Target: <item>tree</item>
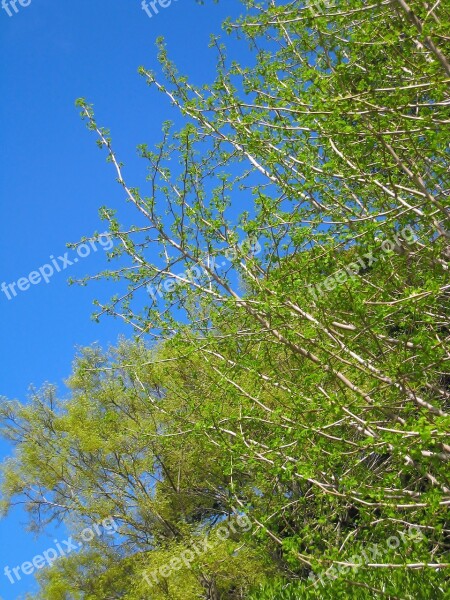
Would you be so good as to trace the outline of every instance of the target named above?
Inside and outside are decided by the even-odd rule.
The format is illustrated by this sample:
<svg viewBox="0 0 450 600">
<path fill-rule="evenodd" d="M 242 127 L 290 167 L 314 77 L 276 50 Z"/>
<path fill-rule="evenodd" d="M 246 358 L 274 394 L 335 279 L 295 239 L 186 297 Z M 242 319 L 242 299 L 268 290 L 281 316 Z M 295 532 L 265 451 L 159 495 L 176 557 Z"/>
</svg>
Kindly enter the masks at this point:
<svg viewBox="0 0 450 600">
<path fill-rule="evenodd" d="M 267 558 L 277 569 L 283 590 L 288 580 L 298 586 L 281 592 L 276 581 L 255 594 L 307 593 L 314 597 L 337 597 L 350 582 L 356 593 L 422 594 L 426 597 L 443 595 L 448 559 L 448 402 L 449 398 L 448 349 L 448 147 L 443 131 L 448 122 L 449 42 L 445 30 L 449 10 L 443 5 L 386 1 L 367 6 L 353 0 L 325 6 L 248 0 L 248 14 L 238 22 L 224 25 L 229 33 L 237 32 L 255 52 L 255 66 L 228 64 L 225 48 L 216 38 L 211 42 L 218 54 L 217 80 L 210 86 L 196 88 L 171 64 L 163 41 L 159 42 L 162 79 L 141 67 L 142 77 L 164 94 L 186 117 L 186 127 L 175 133 L 166 122 L 161 143 L 153 150 L 141 145 L 139 152 L 148 165 L 149 193 L 128 185 L 108 131 L 97 125 L 92 106 L 82 99 L 77 102 L 101 148 L 105 148 L 127 200 L 136 211 L 137 225 L 123 226 L 108 207 L 101 210 L 117 243 L 110 258 L 121 258 L 118 268 L 102 274 L 128 285 L 121 295 L 99 305 L 99 314 L 116 315 L 132 325 L 139 337 L 164 340 L 157 358 L 141 368 L 165 373 L 161 396 L 170 403 L 168 389 L 177 389 L 170 419 L 187 418 L 196 435 L 191 467 L 192 481 L 202 480 L 195 467 L 200 458 L 222 483 L 205 482 L 206 498 L 194 494 L 186 516 L 203 520 L 212 503 L 224 514 L 233 507 L 249 516 L 254 527 L 249 547 L 263 553 L 257 573 L 270 580 Z M 389 547 L 378 562 L 367 561 L 355 573 L 352 555 L 407 531 L 421 532 L 420 543 L 407 537 L 400 550 Z M 340 565 L 347 569 L 330 572 L 339 579 L 322 589 L 310 582 Z M 182 455 L 191 433 L 181 427 L 177 444 Z M 234 214 L 241 201 L 247 210 Z M 153 260 L 155 246 L 160 250 L 159 260 Z M 242 201 L 252 193 L 252 206 Z M 220 502 L 211 490 L 221 490 Z"/>
<path fill-rule="evenodd" d="M 229 478 L 220 470 L 215 449 L 196 428 L 196 398 L 178 392 L 179 385 L 185 393 L 193 386 L 188 373 L 174 374 L 172 368 L 157 365 L 165 359 L 141 346 L 124 342 L 104 356 L 98 348 L 88 348 L 76 359 L 73 375 L 68 383 L 71 393 L 70 399 L 59 401 L 51 387 L 36 393 L 28 405 L 6 402 L 1 411 L 9 439 L 16 445 L 16 455 L 3 466 L 3 503 L 8 506 L 20 494 L 37 528 L 43 528 L 51 521 L 71 523 L 74 539 L 79 541 L 81 529 L 107 518 L 115 520 L 118 535 L 98 535 L 78 553 L 72 553 L 41 575 L 43 598 L 119 598 L 140 599 L 154 597 L 191 598 L 197 597 L 206 584 L 230 598 L 242 598 L 241 589 L 247 589 L 265 570 L 264 558 L 251 548 L 242 548 L 241 540 L 252 524 L 237 511 L 233 512 L 227 493 Z M 177 558 L 178 564 L 170 570 L 171 560 Z"/>
</svg>

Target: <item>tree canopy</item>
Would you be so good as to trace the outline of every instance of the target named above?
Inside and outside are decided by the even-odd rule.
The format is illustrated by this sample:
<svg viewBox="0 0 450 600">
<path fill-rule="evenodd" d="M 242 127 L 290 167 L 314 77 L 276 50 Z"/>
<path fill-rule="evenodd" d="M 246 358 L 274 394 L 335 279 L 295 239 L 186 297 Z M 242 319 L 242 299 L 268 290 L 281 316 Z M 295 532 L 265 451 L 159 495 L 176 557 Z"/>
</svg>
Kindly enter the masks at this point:
<svg viewBox="0 0 450 600">
<path fill-rule="evenodd" d="M 118 535 L 94 540 L 89 547 L 40 572 L 41 594 L 46 600 L 110 598 L 181 598 L 290 600 L 294 598 L 445 598 L 448 593 L 449 537 L 449 284 L 448 136 L 450 71 L 447 4 L 394 1 L 315 3 L 246 0 L 244 17 L 223 27 L 254 50 L 254 65 L 229 62 L 224 42 L 214 37 L 210 43 L 218 54 L 217 77 L 213 84 L 197 87 L 172 64 L 162 39 L 159 43 L 161 74 L 139 68 L 141 75 L 179 109 L 187 124 L 180 130 L 165 122 L 161 142 L 151 149 L 143 144 L 138 150 L 148 169 L 148 184 L 142 191 L 129 183 L 109 132 L 97 123 L 92 105 L 82 98 L 76 103 L 113 167 L 127 203 L 126 224 L 108 207 L 100 209 L 116 245 L 109 255 L 114 267 L 99 276 L 116 280 L 122 291 L 109 301 L 99 301 L 97 317 L 111 315 L 129 322 L 136 336 L 105 352 L 96 347 L 84 349 L 75 362 L 67 400 L 50 387 L 36 393 L 28 404 L 3 402 L 3 433 L 16 444 L 16 453 L 1 468 L 4 510 L 20 497 L 36 527 L 53 520 L 69 520 L 76 528 L 111 516 L 118 524 Z"/>
</svg>

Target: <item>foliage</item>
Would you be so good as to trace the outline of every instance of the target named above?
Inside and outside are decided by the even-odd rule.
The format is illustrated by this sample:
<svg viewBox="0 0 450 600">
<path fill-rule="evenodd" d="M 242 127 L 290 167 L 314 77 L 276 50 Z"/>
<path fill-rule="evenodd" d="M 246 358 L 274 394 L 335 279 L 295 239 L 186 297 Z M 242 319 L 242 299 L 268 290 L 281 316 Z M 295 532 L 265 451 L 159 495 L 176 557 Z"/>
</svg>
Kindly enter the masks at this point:
<svg viewBox="0 0 450 600">
<path fill-rule="evenodd" d="M 111 255 L 119 267 L 102 274 L 127 287 L 98 311 L 124 319 L 146 343 L 122 344 L 108 356 L 89 348 L 76 362 L 69 401 L 56 400 L 53 389 L 44 390 L 27 406 L 4 404 L 5 430 L 17 443 L 17 455 L 3 466 L 5 506 L 24 493 L 33 519 L 74 517 L 80 520 L 112 515 L 120 522 L 120 542 L 98 554 L 103 575 L 81 557 L 43 574 L 44 597 L 65 598 L 61 589 L 75 589 L 80 598 L 147 598 L 141 573 L 166 562 L 207 532 L 213 537 L 221 521 L 235 512 L 246 514 L 253 524 L 251 532 L 240 532 L 198 559 L 192 568 L 175 572 L 154 593 L 163 598 L 370 598 L 445 598 L 449 547 L 449 477 L 448 272 L 449 268 L 448 147 L 444 132 L 449 122 L 448 6 L 442 2 L 431 7 L 420 2 L 384 1 L 370 5 L 350 0 L 335 5 L 245 1 L 248 12 L 238 23 L 225 23 L 225 29 L 247 41 L 256 54 L 253 67 L 228 62 L 224 46 L 215 38 L 211 41 L 218 54 L 217 79 L 212 85 L 198 88 L 177 72 L 160 40 L 161 77 L 140 68 L 141 75 L 179 108 L 187 123 L 180 132 L 165 123 L 162 142 L 153 149 L 138 148 L 149 169 L 146 193 L 128 185 L 108 131 L 97 125 L 92 106 L 82 99 L 77 102 L 90 129 L 95 133 L 135 214 L 135 225 L 122 225 L 111 209 L 101 209 L 116 243 Z M 384 546 L 382 556 L 355 569 L 354 556 L 374 544 Z M 422 534 L 420 542 L 408 538 L 395 550 L 385 547 L 386 540 L 404 535 L 411 527 Z M 328 573 L 341 564 L 348 569 L 314 587 L 312 574 Z M 162 292 L 145 298 L 147 285 Z"/>
</svg>

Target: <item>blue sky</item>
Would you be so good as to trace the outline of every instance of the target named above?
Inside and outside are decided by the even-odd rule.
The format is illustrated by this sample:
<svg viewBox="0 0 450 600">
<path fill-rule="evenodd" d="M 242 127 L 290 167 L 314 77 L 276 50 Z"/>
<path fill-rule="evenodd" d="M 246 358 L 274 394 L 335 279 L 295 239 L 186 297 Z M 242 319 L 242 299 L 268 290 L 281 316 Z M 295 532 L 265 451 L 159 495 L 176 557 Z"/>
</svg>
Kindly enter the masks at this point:
<svg viewBox="0 0 450 600">
<path fill-rule="evenodd" d="M 226 16 L 237 16 L 243 9 L 239 0 L 226 0 L 217 5 L 210 0 L 200 7 L 194 0 L 173 0 L 169 6 L 150 18 L 142 9 L 140 0 L 33 0 L 25 7 L 17 3 L 17 14 L 5 0 L 8 10 L 0 10 L 0 48 L 3 61 L 0 84 L 2 90 L 0 139 L 3 151 L 0 173 L 0 284 L 15 282 L 54 260 L 61 266 L 67 243 L 105 228 L 97 214 L 101 205 L 120 206 L 123 196 L 105 159 L 79 117 L 73 101 L 81 96 L 94 103 L 98 122 L 110 128 L 116 148 L 126 163 L 126 172 L 131 181 L 144 171 L 135 153 L 136 144 L 145 142 L 151 145 L 159 141 L 162 120 L 177 120 L 177 115 L 162 95 L 149 88 L 137 73 L 138 65 L 157 70 L 155 39 L 165 36 L 170 54 L 181 70 L 197 84 L 214 78 L 215 54 L 208 46 L 210 33 L 220 33 L 220 25 Z M 48 284 L 43 281 L 13 295 L 0 292 L 0 326 L 2 338 L 0 369 L 0 395 L 25 401 L 31 384 L 39 388 L 46 381 L 57 384 L 64 396 L 63 380 L 69 375 L 76 347 L 99 341 L 103 346 L 115 342 L 120 334 L 132 335 L 119 321 L 107 318 L 97 324 L 91 320 L 93 298 L 110 296 L 114 291 L 110 284 L 98 283 L 83 287 L 66 285 L 68 278 L 96 272 L 107 265 L 103 246 L 97 249 L 60 272 L 55 271 Z M 22 581 L 11 585 L 3 572 L 5 566 L 15 567 L 51 546 L 54 538 L 66 539 L 63 529 L 37 539 L 22 528 L 27 516 L 18 508 L 0 522 L 0 599 L 13 600 L 34 589 L 33 576 L 22 576 Z M 8 447 L 0 441 L 1 457 L 8 455 Z"/>
</svg>

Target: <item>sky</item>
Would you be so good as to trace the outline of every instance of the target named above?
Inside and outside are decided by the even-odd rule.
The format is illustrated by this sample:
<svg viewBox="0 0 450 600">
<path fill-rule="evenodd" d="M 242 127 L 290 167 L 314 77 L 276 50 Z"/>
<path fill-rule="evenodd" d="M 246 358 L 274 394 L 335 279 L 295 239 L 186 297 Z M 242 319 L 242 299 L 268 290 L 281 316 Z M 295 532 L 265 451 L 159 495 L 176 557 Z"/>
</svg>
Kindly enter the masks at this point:
<svg viewBox="0 0 450 600">
<path fill-rule="evenodd" d="M 69 376 L 76 349 L 97 342 L 105 347 L 116 342 L 119 335 L 133 335 L 129 328 L 115 319 L 105 318 L 98 324 L 91 319 L 94 298 L 109 298 L 115 291 L 111 283 L 97 281 L 85 287 L 68 285 L 67 280 L 95 273 L 106 267 L 107 238 L 101 238 L 95 247 L 86 246 L 79 256 L 65 244 L 106 229 L 98 214 L 99 206 L 119 207 L 124 199 L 113 172 L 81 120 L 74 103 L 79 96 L 94 104 L 98 122 L 110 129 L 116 149 L 126 164 L 125 172 L 130 182 L 144 171 L 134 149 L 141 143 L 155 144 L 160 140 L 162 121 L 179 119 L 175 109 L 136 73 L 140 65 L 157 71 L 155 40 L 163 35 L 171 58 L 194 83 L 210 82 L 214 77 L 215 51 L 208 48 L 211 33 L 220 33 L 223 20 L 243 12 L 240 0 L 224 0 L 217 5 L 209 0 L 202 7 L 193 0 L 164 0 L 157 14 L 144 11 L 139 0 L 20 0 L 14 9 L 10 0 L 4 0 L 0 13 L 1 88 L 0 121 L 1 164 L 0 173 L 0 329 L 3 342 L 0 351 L 0 395 L 26 403 L 31 387 L 40 388 L 46 381 L 57 385 L 64 398 L 64 380 Z M 25 530 L 27 517 L 19 506 L 0 522 L 0 599 L 15 600 L 36 589 L 33 576 L 21 574 L 21 580 L 11 584 L 3 569 L 21 565 L 68 536 L 63 528 L 37 538 Z M 10 448 L 0 440 L 0 459 L 9 456 Z"/>
</svg>

